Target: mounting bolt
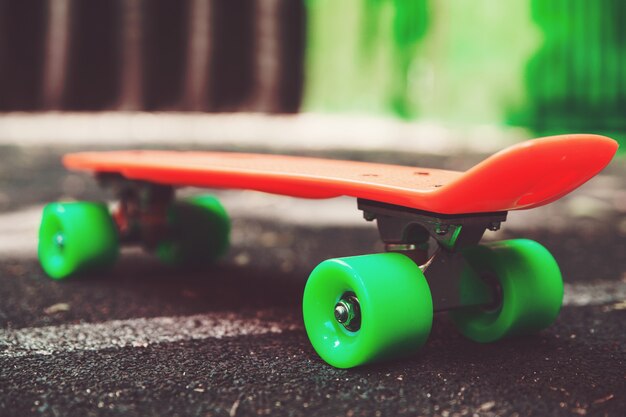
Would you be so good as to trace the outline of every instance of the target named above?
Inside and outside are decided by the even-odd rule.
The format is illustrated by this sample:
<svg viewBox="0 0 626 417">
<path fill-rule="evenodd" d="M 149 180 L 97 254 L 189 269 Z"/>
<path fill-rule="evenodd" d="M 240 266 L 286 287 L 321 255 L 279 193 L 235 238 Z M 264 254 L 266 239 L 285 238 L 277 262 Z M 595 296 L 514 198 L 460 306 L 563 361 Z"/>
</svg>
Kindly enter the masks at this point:
<svg viewBox="0 0 626 417">
<path fill-rule="evenodd" d="M 335 319 L 348 330 L 353 331 L 357 331 L 360 327 L 361 321 L 359 304 L 357 298 L 353 295 L 344 295 L 335 306 L 334 311 Z"/>
<path fill-rule="evenodd" d="M 488 227 L 489 230 L 492 231 L 496 231 L 500 229 L 501 225 L 501 223 L 499 222 L 491 222 Z"/>
<path fill-rule="evenodd" d="M 388 252 L 404 252 L 413 251 L 417 249 L 417 245 L 416 244 L 408 243 L 389 243 L 385 244 L 385 251 Z"/>
<path fill-rule="evenodd" d="M 59 232 L 54 235 L 54 242 L 57 247 L 61 249 L 64 248 L 65 243 L 64 242 L 64 236 L 63 234 Z"/>
<path fill-rule="evenodd" d="M 344 324 L 348 322 L 350 318 L 349 309 L 349 308 L 345 303 L 341 302 L 339 302 L 335 307 L 334 314 L 336 319 L 339 323 Z"/>
<path fill-rule="evenodd" d="M 437 224 L 435 227 L 435 233 L 438 235 L 444 235 L 448 233 L 449 229 L 449 225 L 445 224 Z"/>
<path fill-rule="evenodd" d="M 372 221 L 376 219 L 376 215 L 373 213 L 366 211 L 364 211 L 363 214 L 364 219 L 367 221 Z"/>
</svg>

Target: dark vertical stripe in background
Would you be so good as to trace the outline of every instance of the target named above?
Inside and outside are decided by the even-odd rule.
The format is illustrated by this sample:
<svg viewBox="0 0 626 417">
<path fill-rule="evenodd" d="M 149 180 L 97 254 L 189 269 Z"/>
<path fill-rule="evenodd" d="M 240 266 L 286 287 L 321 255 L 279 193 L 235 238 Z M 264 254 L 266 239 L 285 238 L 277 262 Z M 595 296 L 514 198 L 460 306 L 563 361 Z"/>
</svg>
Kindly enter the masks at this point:
<svg viewBox="0 0 626 417">
<path fill-rule="evenodd" d="M 45 27 L 47 11 L 46 2 L 42 0 L 22 0 L 16 1 L 0 0 L 0 111 L 17 110 L 35 110 L 40 108 L 42 104 L 41 92 L 43 75 L 44 47 Z"/>
<path fill-rule="evenodd" d="M 123 20 L 121 14 L 121 0 L 101 0 L 81 1 L 71 1 L 70 20 L 70 31 L 66 89 L 63 99 L 63 108 L 70 110 L 102 110 L 115 107 L 122 95 L 120 70 L 122 57 L 121 40 L 121 31 Z"/>
<path fill-rule="evenodd" d="M 300 1 L 281 0 L 277 15 L 280 28 L 281 37 L 279 44 L 281 51 L 282 60 L 280 62 L 280 79 L 277 110 L 289 112 L 296 112 L 299 108 L 302 97 L 302 87 L 304 80 L 304 47 L 306 40 L 305 36 L 306 32 L 306 15 L 305 10 Z"/>
<path fill-rule="evenodd" d="M 144 11 L 145 15 L 143 31 L 144 35 L 144 41 L 143 56 L 144 60 L 143 77 L 144 105 L 146 110 L 175 109 L 181 104 L 187 49 L 187 38 L 189 31 L 187 19 L 190 12 L 190 1 L 152 0 L 145 5 Z"/>
<path fill-rule="evenodd" d="M 209 86 L 209 105 L 208 110 L 227 111 L 234 111 L 247 104 L 245 99 L 251 96 L 253 81 L 253 42 L 255 38 L 254 27 L 255 2 L 251 0 L 235 0 L 221 1 L 218 0 L 211 2 L 212 14 L 211 24 L 214 26 L 210 33 L 213 38 L 210 71 L 212 76 Z"/>
</svg>

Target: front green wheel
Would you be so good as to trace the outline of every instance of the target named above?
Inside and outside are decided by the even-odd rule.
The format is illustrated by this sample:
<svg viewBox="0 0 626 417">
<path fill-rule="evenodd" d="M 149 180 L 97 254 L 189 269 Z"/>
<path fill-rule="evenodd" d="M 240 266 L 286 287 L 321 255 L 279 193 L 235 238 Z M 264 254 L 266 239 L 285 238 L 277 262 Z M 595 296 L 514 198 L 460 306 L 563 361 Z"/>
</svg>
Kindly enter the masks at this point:
<svg viewBox="0 0 626 417">
<path fill-rule="evenodd" d="M 84 202 L 68 202 L 66 203 L 51 203 L 44 208 L 39 233 L 38 255 L 42 268 L 51 278 L 58 279 L 65 278 L 76 273 L 92 269 L 104 268 L 113 264 L 117 256 L 119 247 L 117 230 L 106 206 L 100 203 Z"/>
<path fill-rule="evenodd" d="M 310 275 L 305 288 L 303 302 L 303 312 L 306 331 L 315 350 L 327 363 L 339 368 L 349 368 L 377 361 L 408 355 L 415 352 L 425 343 L 431 328 L 433 316 L 433 305 L 429 287 L 423 274 L 413 261 L 404 255 L 395 252 L 326 260 L 317 266 Z"/>
<path fill-rule="evenodd" d="M 156 253 L 159 258 L 166 263 L 176 265 L 195 265 L 211 263 L 226 252 L 229 246 L 230 220 L 226 211 L 218 199 L 212 196 L 205 195 L 193 197 L 187 200 L 174 202 L 168 211 L 168 223 L 171 235 L 157 246 Z"/>
<path fill-rule="evenodd" d="M 485 290 L 484 281 L 492 284 L 492 288 L 497 289 L 498 304 L 490 307 L 475 307 L 457 310 L 452 313 L 452 318 L 459 330 L 467 337 L 478 342 L 490 342 L 511 336 L 534 333 L 551 325 L 558 315 L 562 304 L 563 294 L 563 283 L 559 268 L 555 260 L 546 248 L 534 241 L 525 239 L 517 239 L 486 244 L 468 248 L 463 254 L 469 266 L 463 273 L 461 280 L 461 295 Z"/>
</svg>

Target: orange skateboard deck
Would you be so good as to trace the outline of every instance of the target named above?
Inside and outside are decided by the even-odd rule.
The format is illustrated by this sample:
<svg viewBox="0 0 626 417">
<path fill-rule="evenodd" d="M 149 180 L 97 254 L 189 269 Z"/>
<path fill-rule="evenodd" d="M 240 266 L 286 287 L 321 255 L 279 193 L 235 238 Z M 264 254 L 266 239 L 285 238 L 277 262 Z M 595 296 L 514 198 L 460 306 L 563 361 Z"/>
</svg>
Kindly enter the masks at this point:
<svg viewBox="0 0 626 417">
<path fill-rule="evenodd" d="M 67 154 L 63 161 L 66 168 L 97 173 L 117 173 L 128 179 L 175 186 L 191 186 L 211 188 L 246 189 L 304 198 L 326 198 L 348 196 L 443 214 L 480 213 L 527 209 L 550 203 L 577 188 L 598 173 L 610 162 L 618 147 L 617 142 L 607 137 L 585 134 L 546 137 L 516 144 L 493 155 L 465 172 L 450 171 L 437 169 L 279 155 L 215 152 L 137 151 L 93 152 Z"/>
</svg>

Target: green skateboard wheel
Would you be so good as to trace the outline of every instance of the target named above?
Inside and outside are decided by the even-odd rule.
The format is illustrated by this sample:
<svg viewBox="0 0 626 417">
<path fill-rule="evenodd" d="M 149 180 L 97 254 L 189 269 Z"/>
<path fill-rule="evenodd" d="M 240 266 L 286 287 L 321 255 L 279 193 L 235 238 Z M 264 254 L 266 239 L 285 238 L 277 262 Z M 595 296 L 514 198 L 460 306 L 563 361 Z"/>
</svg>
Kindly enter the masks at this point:
<svg viewBox="0 0 626 417">
<path fill-rule="evenodd" d="M 226 253 L 229 245 L 230 221 L 226 211 L 218 199 L 212 196 L 196 196 L 184 201 L 178 201 L 173 203 L 168 212 L 168 223 L 170 227 L 170 238 L 158 245 L 156 253 L 159 258 L 166 263 L 174 265 L 189 265 L 193 266 L 212 262 Z"/>
<path fill-rule="evenodd" d="M 42 268 L 51 278 L 62 279 L 79 272 L 107 267 L 113 264 L 117 257 L 119 247 L 117 230 L 105 204 L 88 202 L 70 202 L 66 203 L 51 203 L 44 208 L 39 233 L 38 255 Z"/>
<path fill-rule="evenodd" d="M 408 355 L 417 351 L 427 340 L 433 320 L 433 306 L 429 287 L 423 274 L 413 261 L 404 255 L 395 252 L 326 260 L 318 265 L 311 274 L 304 289 L 303 306 L 304 323 L 310 341 L 320 357 L 333 366 L 340 368 L 349 368 L 369 363 Z"/>
<path fill-rule="evenodd" d="M 461 280 L 461 295 L 486 290 L 485 281 L 494 283 L 498 290 L 500 302 L 496 305 L 489 308 L 483 307 L 475 307 L 457 310 L 451 313 L 451 317 L 462 334 L 477 342 L 492 342 L 506 337 L 534 333 L 547 327 L 554 322 L 561 308 L 563 296 L 563 283 L 558 265 L 547 249 L 538 243 L 527 239 L 517 239 L 492 243 L 469 248 L 463 253 L 469 265 L 463 272 Z"/>
</svg>

